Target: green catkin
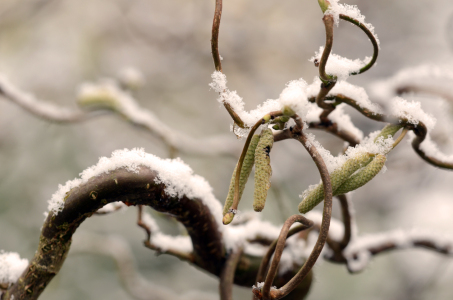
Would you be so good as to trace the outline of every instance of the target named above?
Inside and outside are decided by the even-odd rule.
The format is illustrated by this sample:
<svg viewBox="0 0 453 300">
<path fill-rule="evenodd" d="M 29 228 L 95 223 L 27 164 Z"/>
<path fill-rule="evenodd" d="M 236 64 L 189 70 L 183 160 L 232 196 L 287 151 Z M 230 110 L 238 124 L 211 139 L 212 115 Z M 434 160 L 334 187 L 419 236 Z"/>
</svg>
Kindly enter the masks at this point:
<svg viewBox="0 0 453 300">
<path fill-rule="evenodd" d="M 270 163 L 270 157 L 269 155 L 273 145 L 274 141 L 273 134 L 271 129 L 268 128 L 262 131 L 258 144 L 255 151 L 255 181 L 254 198 L 253 207 L 255 211 L 259 212 L 263 210 L 264 208 L 268 190 L 270 187 L 270 182 L 272 171 Z"/>
<path fill-rule="evenodd" d="M 396 124 L 398 125 L 393 124 L 389 124 L 387 125 L 386 125 L 375 139 L 374 142 L 376 142 L 380 137 L 384 137 L 382 138 L 387 139 L 389 135 L 393 137 L 397 131 L 403 127 L 402 125 Z"/>
<path fill-rule="evenodd" d="M 244 159 L 241 171 L 239 183 L 239 201 L 242 195 L 249 176 L 252 170 L 254 164 L 255 156 L 255 150 L 258 144 L 259 139 L 260 139 L 259 135 L 254 135 L 251 140 Z M 236 164 L 230 183 L 229 192 L 226 199 L 223 213 L 224 217 L 228 212 L 233 203 L 234 197 L 235 183 L 235 179 L 237 172 L 237 166 Z"/>
<path fill-rule="evenodd" d="M 330 174 L 332 190 L 333 192 L 341 186 L 351 175 L 362 167 L 366 166 L 372 160 L 372 155 L 368 153 L 363 153 L 347 160 L 341 167 Z M 324 188 L 322 183 L 317 185 L 314 189 L 310 191 L 306 197 L 300 203 L 298 208 L 300 213 L 306 213 L 311 210 L 317 205 L 324 199 Z"/>
<path fill-rule="evenodd" d="M 358 172 L 354 174 L 337 189 L 334 193 L 334 195 L 339 195 L 344 194 L 357 189 L 363 186 L 377 175 L 381 170 L 385 164 L 386 158 L 384 155 L 379 154 L 366 166 L 358 171 Z"/>
</svg>

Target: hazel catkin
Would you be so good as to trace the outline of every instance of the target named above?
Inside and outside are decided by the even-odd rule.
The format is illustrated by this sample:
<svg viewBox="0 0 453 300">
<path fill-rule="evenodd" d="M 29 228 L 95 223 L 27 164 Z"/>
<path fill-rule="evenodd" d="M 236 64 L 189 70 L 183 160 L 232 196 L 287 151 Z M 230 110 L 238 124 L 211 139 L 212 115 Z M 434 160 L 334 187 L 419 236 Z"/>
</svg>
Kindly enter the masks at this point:
<svg viewBox="0 0 453 300">
<path fill-rule="evenodd" d="M 377 175 L 381 170 L 385 164 L 386 158 L 384 155 L 379 154 L 366 166 L 358 171 L 358 172 L 354 174 L 337 189 L 334 194 L 339 195 L 344 194 L 357 189 L 363 186 Z"/>
<path fill-rule="evenodd" d="M 255 211 L 259 212 L 263 210 L 267 196 L 268 189 L 270 188 L 270 182 L 271 178 L 272 170 L 270 163 L 270 157 L 269 155 L 273 145 L 274 141 L 273 134 L 271 129 L 267 128 L 268 129 L 263 130 L 260 136 L 260 139 L 256 148 L 255 153 L 255 181 L 254 198 L 253 207 Z"/>
<path fill-rule="evenodd" d="M 251 140 L 244 159 L 241 170 L 239 182 L 239 201 L 242 195 L 249 176 L 252 170 L 254 164 L 255 156 L 255 150 L 258 144 L 259 139 L 260 139 L 259 135 L 254 135 Z M 228 212 L 232 205 L 234 200 L 235 180 L 237 172 L 237 166 L 236 164 L 230 183 L 229 192 L 226 199 L 224 207 L 223 213 L 224 217 Z"/>
<path fill-rule="evenodd" d="M 355 172 L 362 167 L 366 166 L 370 162 L 372 158 L 371 154 L 367 153 L 363 153 L 358 155 L 347 160 L 341 167 L 334 171 L 330 175 L 332 190 L 334 194 L 335 190 L 339 187 Z M 320 183 L 312 190 L 306 195 L 299 205 L 298 209 L 300 213 L 305 213 L 313 209 L 317 205 L 324 199 L 324 187 L 322 183 Z"/>
</svg>

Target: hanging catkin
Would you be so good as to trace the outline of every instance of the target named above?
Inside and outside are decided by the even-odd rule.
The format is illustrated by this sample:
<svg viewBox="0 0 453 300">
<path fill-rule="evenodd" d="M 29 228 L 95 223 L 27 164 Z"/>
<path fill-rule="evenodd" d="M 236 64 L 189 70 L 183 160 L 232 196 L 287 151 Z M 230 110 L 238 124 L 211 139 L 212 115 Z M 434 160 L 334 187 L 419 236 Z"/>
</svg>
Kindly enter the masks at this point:
<svg viewBox="0 0 453 300">
<path fill-rule="evenodd" d="M 385 126 L 379 134 L 374 140 L 375 143 L 380 137 L 383 137 L 385 139 L 387 139 L 389 135 L 393 137 L 397 131 L 403 127 L 402 125 L 389 124 Z"/>
<path fill-rule="evenodd" d="M 358 172 L 354 174 L 346 181 L 335 191 L 334 195 L 341 195 L 359 188 L 364 185 L 376 176 L 384 166 L 386 159 L 384 155 L 379 154 L 366 166 L 358 171 Z"/>
<path fill-rule="evenodd" d="M 255 150 L 257 146 L 259 139 L 259 135 L 254 135 L 251 140 L 245 156 L 241 170 L 239 184 L 239 201 L 242 195 L 249 176 L 252 170 L 255 158 Z M 226 199 L 224 207 L 223 214 L 224 216 L 228 212 L 231 207 L 233 203 L 234 198 L 234 194 L 235 180 L 237 172 L 237 166 L 236 164 L 230 183 L 229 192 Z"/>
<path fill-rule="evenodd" d="M 268 128 L 263 130 L 260 136 L 260 139 L 256 148 L 255 153 L 255 181 L 254 198 L 253 207 L 255 211 L 259 212 L 263 210 L 267 196 L 267 192 L 270 187 L 270 183 L 272 171 L 270 163 L 270 157 L 269 155 L 273 145 L 274 140 L 272 130 Z"/>
<path fill-rule="evenodd" d="M 339 187 L 355 172 L 362 167 L 366 166 L 370 162 L 372 158 L 371 154 L 363 153 L 347 160 L 341 167 L 330 174 L 332 190 L 334 192 Z M 324 199 L 324 188 L 322 183 L 317 185 L 314 189 L 309 192 L 307 196 L 303 199 L 299 205 L 299 212 L 305 213 L 313 209 L 317 205 Z"/>
</svg>

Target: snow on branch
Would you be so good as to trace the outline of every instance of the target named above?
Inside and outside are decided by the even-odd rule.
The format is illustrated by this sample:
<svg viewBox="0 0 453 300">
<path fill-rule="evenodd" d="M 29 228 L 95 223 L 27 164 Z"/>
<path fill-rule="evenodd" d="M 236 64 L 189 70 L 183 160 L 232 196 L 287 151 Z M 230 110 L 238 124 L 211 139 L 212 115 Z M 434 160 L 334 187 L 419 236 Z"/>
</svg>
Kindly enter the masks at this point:
<svg viewBox="0 0 453 300">
<path fill-rule="evenodd" d="M 31 94 L 22 91 L 11 83 L 6 77 L 0 74 L 0 95 L 19 105 L 24 109 L 33 114 L 46 120 L 57 122 L 77 122 L 83 120 L 86 116 L 84 112 L 80 110 L 63 108 L 48 102 L 40 100 Z"/>
<path fill-rule="evenodd" d="M 368 30 L 372 33 L 378 45 L 379 45 L 379 40 L 377 36 L 374 31 L 374 25 L 365 22 L 365 16 L 361 14 L 361 13 L 357 6 L 353 5 L 343 4 L 338 3 L 340 0 L 329 0 L 329 5 L 327 9 L 324 14 L 327 15 L 332 15 L 334 19 L 336 25 L 338 26 L 340 17 L 340 14 L 356 20 L 366 26 Z"/>
<path fill-rule="evenodd" d="M 13 283 L 17 280 L 28 265 L 28 259 L 21 259 L 18 253 L 12 252 L 4 252 L 2 249 L 0 252 L 0 285 L 9 285 Z"/>
<path fill-rule="evenodd" d="M 30 113 L 51 122 L 69 123 L 74 122 L 81 122 L 99 115 L 106 109 L 111 110 L 123 115 L 126 120 L 147 130 L 162 140 L 170 147 L 182 152 L 199 155 L 235 155 L 239 150 L 238 146 L 232 142 L 230 138 L 226 136 L 215 136 L 198 138 L 194 138 L 186 134 L 173 129 L 159 119 L 154 113 L 139 106 L 137 102 L 130 93 L 124 90 L 113 80 L 106 80 L 98 84 L 86 83 L 79 88 L 78 101 L 79 105 L 96 109 L 90 111 L 84 110 L 63 108 L 54 104 L 37 99 L 35 96 L 22 91 L 11 83 L 5 76 L 0 75 L 0 95 L 17 104 Z M 133 88 L 140 84 L 140 79 L 138 74 L 121 74 L 120 80 L 120 84 L 128 88 Z"/>
<path fill-rule="evenodd" d="M 352 272 L 358 272 L 363 270 L 369 263 L 372 256 L 388 250 L 401 249 L 407 249 L 415 247 L 423 247 L 441 253 L 449 255 L 453 255 L 453 238 L 450 236 L 436 234 L 422 230 L 412 229 L 414 230 L 405 230 L 399 229 L 390 232 L 366 235 L 354 239 L 342 253 L 347 261 L 348 269 Z"/>
<path fill-rule="evenodd" d="M 340 80 L 346 80 L 351 74 L 359 72 L 361 68 L 365 66 L 371 59 L 371 57 L 367 57 L 363 60 L 359 59 L 352 60 L 341 56 L 336 54 L 330 53 L 329 58 L 326 65 L 326 71 L 328 74 L 336 76 Z M 315 55 L 308 60 L 315 63 L 319 62 L 324 51 L 324 46 L 321 46 L 319 51 L 315 52 Z"/>
</svg>

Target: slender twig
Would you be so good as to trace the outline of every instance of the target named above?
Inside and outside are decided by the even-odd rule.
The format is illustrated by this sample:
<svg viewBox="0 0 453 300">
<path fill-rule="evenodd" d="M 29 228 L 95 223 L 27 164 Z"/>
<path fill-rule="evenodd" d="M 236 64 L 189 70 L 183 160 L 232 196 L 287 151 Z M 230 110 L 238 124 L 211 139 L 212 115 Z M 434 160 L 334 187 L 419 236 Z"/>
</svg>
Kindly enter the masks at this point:
<svg viewBox="0 0 453 300">
<path fill-rule="evenodd" d="M 278 270 L 278 266 L 283 252 L 290 227 L 296 222 L 303 224 L 303 226 L 299 226 L 296 230 L 293 230 L 292 235 L 300 231 L 299 228 L 305 229 L 309 228 L 313 226 L 313 222 L 301 215 L 293 215 L 287 219 L 283 225 L 276 243 L 274 242 L 270 247 L 267 253 L 260 266 L 260 270 L 258 276 L 260 276 L 260 272 L 263 272 L 267 266 L 268 260 L 266 262 L 265 258 L 270 259 L 271 251 L 274 252 L 274 257 L 272 261 L 268 272 L 262 289 L 263 299 L 270 299 L 270 292 L 271 286 L 274 280 Z"/>
<path fill-rule="evenodd" d="M 293 278 L 289 282 L 279 289 L 273 290 L 271 292 L 271 299 L 280 299 L 287 295 L 300 284 L 310 271 L 316 262 L 328 238 L 328 234 L 332 211 L 332 189 L 329 172 L 321 156 L 314 145 L 310 144 L 303 132 L 294 132 L 292 137 L 302 143 L 314 161 L 320 173 L 324 188 L 324 199 L 323 216 L 319 235 L 316 243 L 310 255 L 303 266 Z"/>
<path fill-rule="evenodd" d="M 346 195 L 338 195 L 337 197 L 339 201 L 341 209 L 342 218 L 344 226 L 344 233 L 343 238 L 340 242 L 340 249 L 342 250 L 346 248 L 349 243 L 351 239 L 352 234 L 351 225 L 351 220 L 352 216 L 351 215 L 348 201 Z"/>
<path fill-rule="evenodd" d="M 218 45 L 219 30 L 222 12 L 222 0 L 216 0 L 215 7 L 212 30 L 211 45 L 211 49 L 214 62 L 216 71 L 218 71 L 222 72 L 221 60 L 220 57 Z"/>
<path fill-rule="evenodd" d="M 76 109 L 67 109 L 36 98 L 32 95 L 21 90 L 12 84 L 5 78 L 0 76 L 0 95 L 18 105 L 33 115 L 43 119 L 49 122 L 54 122 L 62 124 L 82 122 L 113 112 L 122 116 L 121 120 L 126 120 L 131 124 L 139 128 L 147 131 L 158 138 L 170 148 L 178 151 L 195 155 L 232 155 L 237 152 L 237 147 L 235 143 L 231 143 L 230 139 L 225 136 L 215 136 L 200 138 L 196 139 L 182 132 L 176 130 L 167 125 L 154 114 L 138 105 L 136 99 L 129 94 L 117 88 L 116 95 L 120 103 L 117 111 L 103 109 L 92 111 L 84 111 Z M 127 103 L 127 108 L 121 103 L 122 99 Z"/>
<path fill-rule="evenodd" d="M 285 243 L 288 238 L 299 232 L 309 228 L 313 226 L 313 222 L 300 215 L 293 215 L 285 221 L 280 233 L 279 238 L 273 241 L 265 255 L 262 260 L 258 272 L 256 280 L 257 283 L 262 282 L 267 278 L 272 277 L 272 281 L 270 283 L 271 285 L 275 276 L 275 272 L 270 270 L 268 274 L 265 279 L 265 273 L 268 267 L 270 260 L 276 249 L 278 247 L 284 248 Z M 283 249 L 279 249 L 274 256 L 271 268 L 276 268 L 280 260 Z M 289 229 L 293 223 L 298 222 L 304 224 L 293 228 Z M 263 291 L 266 287 L 266 284 L 263 288 Z M 269 294 L 269 290 L 267 290 L 267 295 Z"/>
<path fill-rule="evenodd" d="M 146 241 L 149 241 L 151 237 L 151 229 L 145 222 L 144 223 L 142 219 L 143 211 L 143 205 L 138 205 L 138 214 L 137 225 L 145 230 L 147 236 Z"/>
<path fill-rule="evenodd" d="M 408 128 L 404 128 L 402 132 L 399 136 L 395 141 L 392 146 L 392 148 L 395 148 L 403 139 L 406 135 L 409 129 Z"/>
<path fill-rule="evenodd" d="M 436 158 L 428 155 L 421 149 L 420 150 L 420 145 L 424 140 L 426 138 L 427 130 L 426 126 L 420 120 L 416 127 L 406 119 L 402 118 L 398 119 L 394 117 L 389 117 L 383 114 L 373 112 L 366 108 L 361 107 L 356 100 L 345 96 L 341 94 L 336 95 L 331 97 L 329 95 L 329 99 L 333 99 L 336 101 L 345 103 L 349 105 L 354 108 L 363 115 L 371 119 L 382 122 L 388 122 L 398 124 L 398 123 L 413 131 L 417 137 L 412 140 L 412 146 L 416 153 L 424 160 L 430 164 L 443 169 L 453 170 L 453 163 L 446 162 Z M 309 101 L 314 102 L 312 97 Z"/>
<path fill-rule="evenodd" d="M 333 16 L 328 14 L 329 15 L 324 15 L 323 19 L 322 19 L 324 23 L 326 32 L 326 40 L 324 50 L 322 54 L 321 58 L 319 62 L 319 76 L 321 80 L 323 83 L 328 84 L 335 81 L 335 78 L 332 76 L 327 74 L 325 69 L 333 44 L 333 29 L 334 21 Z"/>
<path fill-rule="evenodd" d="M 194 254 L 177 250 L 175 249 L 169 248 L 164 250 L 160 247 L 152 243 L 148 240 L 145 240 L 144 243 L 145 247 L 152 250 L 157 251 L 158 254 L 168 254 L 176 257 L 184 261 L 191 262 L 192 264 L 195 260 Z"/>
<path fill-rule="evenodd" d="M 241 256 L 243 252 L 243 247 L 238 248 L 233 250 L 229 255 L 223 267 L 220 277 L 219 287 L 220 293 L 220 300 L 232 300 L 232 296 L 234 279 L 236 268 L 239 262 Z"/>
<path fill-rule="evenodd" d="M 337 123 L 329 122 L 325 123 L 319 122 L 310 122 L 308 128 L 309 129 L 320 129 L 328 132 L 336 136 L 349 143 L 350 146 L 353 147 L 360 143 L 360 139 L 349 131 L 339 129 Z"/>
<path fill-rule="evenodd" d="M 406 85 L 400 86 L 395 89 L 395 92 L 399 95 L 409 93 L 414 93 L 427 94 L 443 98 L 443 99 L 447 100 L 452 103 L 453 103 L 453 94 L 452 96 L 450 92 L 440 90 L 439 88 L 413 84 L 413 85 L 408 84 Z"/>
<path fill-rule="evenodd" d="M 361 74 L 370 69 L 375 63 L 377 59 L 379 51 L 379 46 L 375 37 L 371 31 L 362 23 L 355 19 L 345 15 L 341 14 L 340 13 L 340 18 L 346 21 L 350 22 L 358 27 L 363 30 L 370 40 L 373 46 L 373 54 L 371 59 L 370 62 L 360 69 L 359 71 L 351 73 L 350 75 L 356 75 Z"/>
</svg>

